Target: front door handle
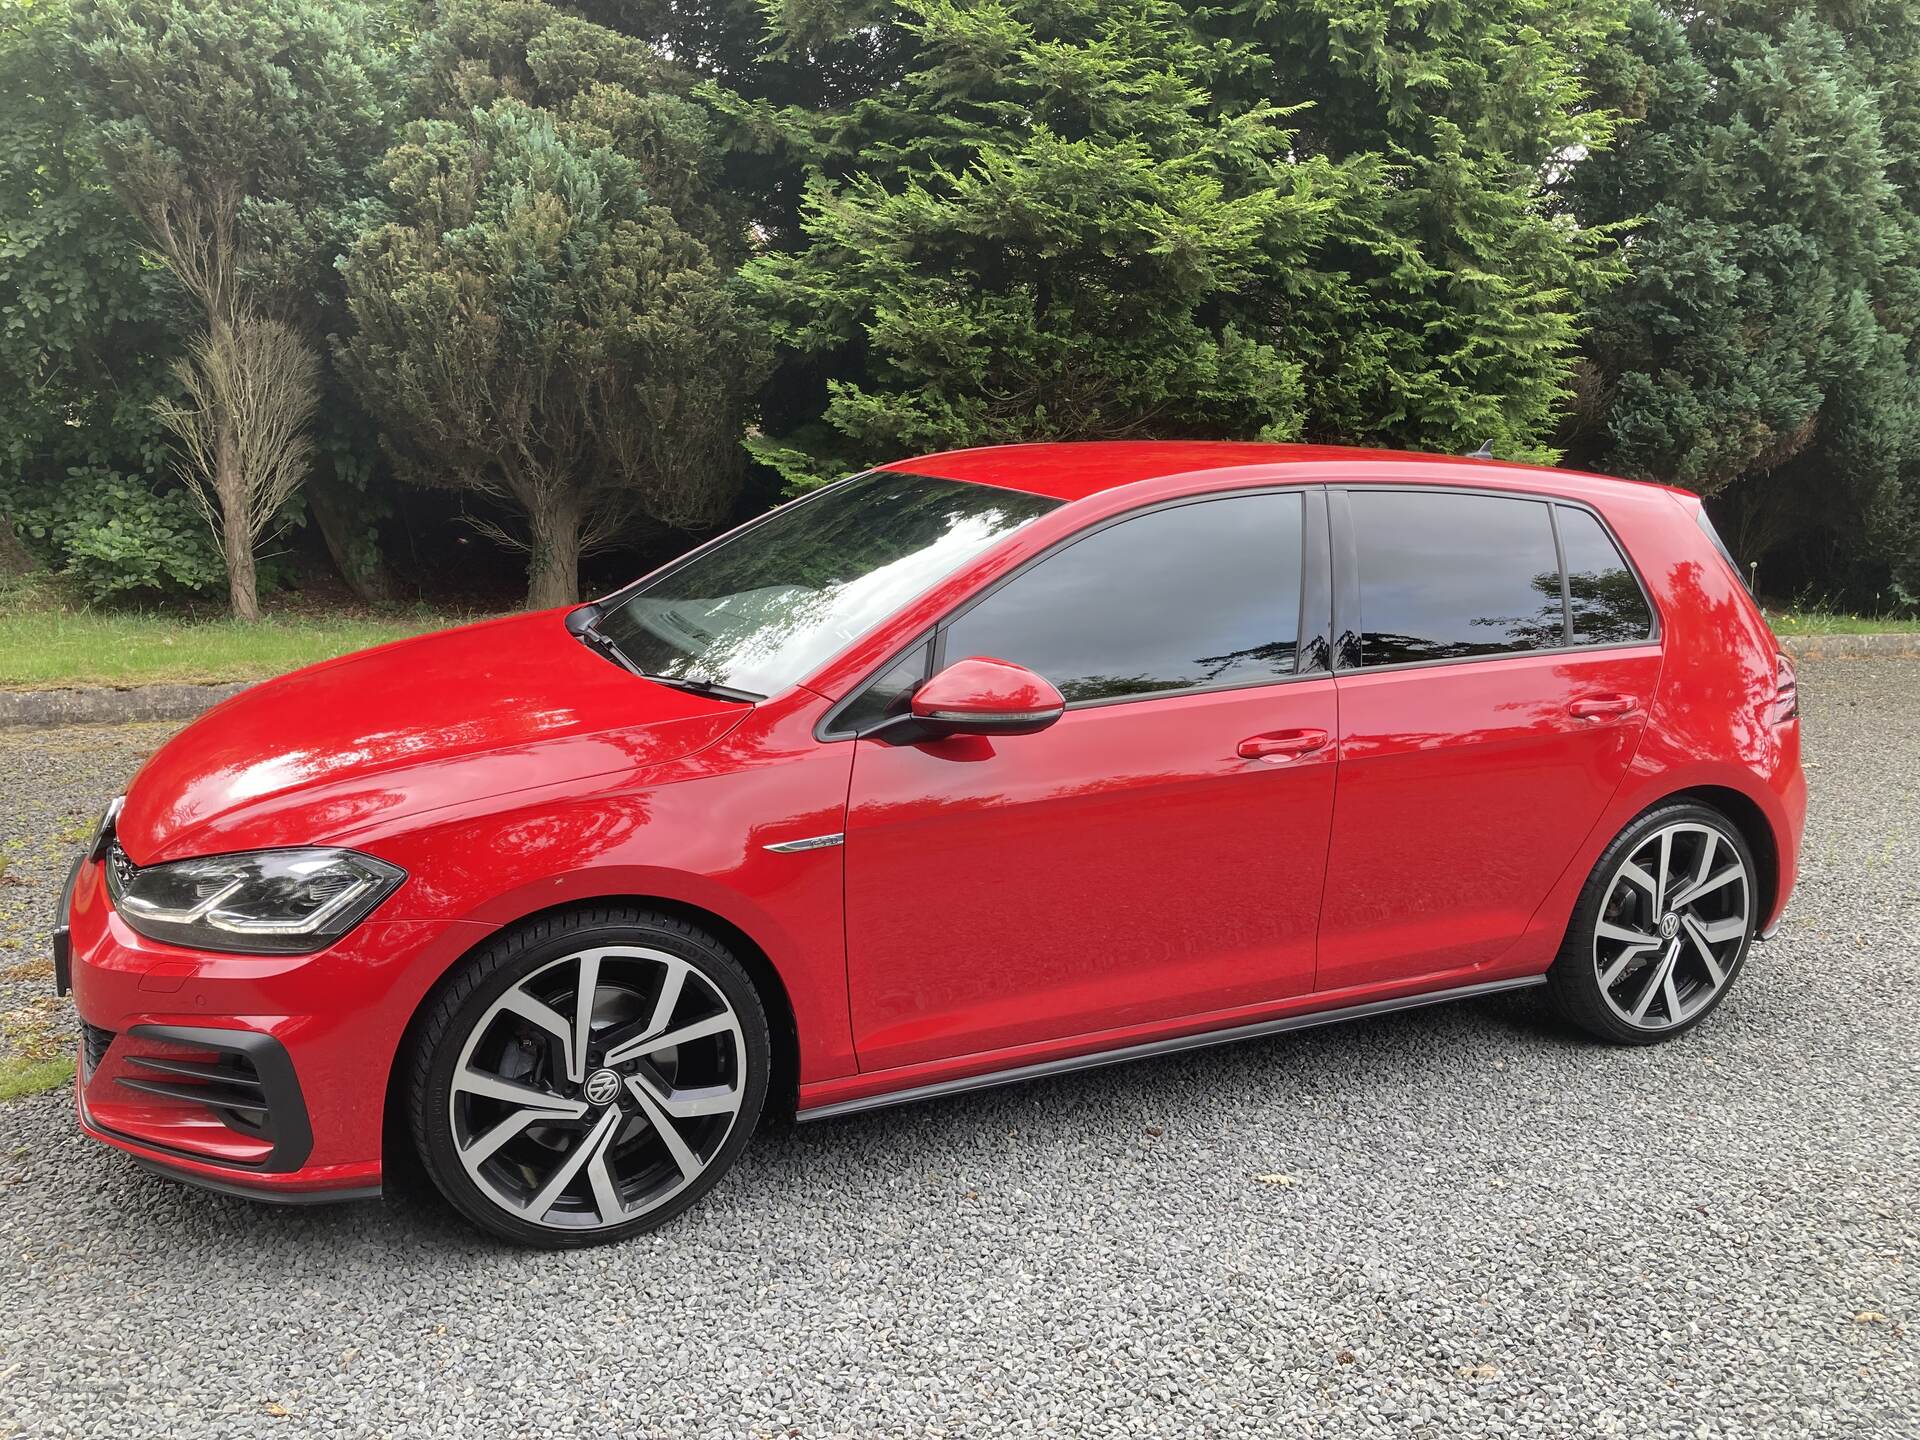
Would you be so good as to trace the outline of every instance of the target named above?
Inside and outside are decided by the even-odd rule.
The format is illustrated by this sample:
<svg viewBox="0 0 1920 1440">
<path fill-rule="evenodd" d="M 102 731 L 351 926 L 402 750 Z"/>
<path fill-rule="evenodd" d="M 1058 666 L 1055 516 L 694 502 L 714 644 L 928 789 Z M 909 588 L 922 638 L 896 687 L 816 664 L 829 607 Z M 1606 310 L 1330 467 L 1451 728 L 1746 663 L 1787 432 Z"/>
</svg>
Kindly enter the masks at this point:
<svg viewBox="0 0 1920 1440">
<path fill-rule="evenodd" d="M 1639 707 L 1636 697 L 1625 695 L 1607 695 L 1584 698 L 1571 702 L 1568 707 L 1568 713 L 1575 718 L 1586 719 L 1614 718 L 1631 714 Z"/>
<path fill-rule="evenodd" d="M 1277 764 L 1320 750 L 1328 743 L 1329 735 L 1325 729 L 1303 728 L 1258 735 L 1242 740 L 1236 750 L 1242 758 L 1263 760 Z"/>
</svg>

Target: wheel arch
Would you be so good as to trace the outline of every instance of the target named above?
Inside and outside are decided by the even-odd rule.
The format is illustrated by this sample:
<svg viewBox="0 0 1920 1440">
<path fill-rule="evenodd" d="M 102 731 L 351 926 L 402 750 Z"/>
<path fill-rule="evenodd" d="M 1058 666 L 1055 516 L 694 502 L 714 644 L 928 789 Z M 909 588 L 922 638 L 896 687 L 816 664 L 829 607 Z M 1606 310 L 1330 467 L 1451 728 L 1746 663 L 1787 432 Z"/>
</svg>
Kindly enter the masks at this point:
<svg viewBox="0 0 1920 1440">
<path fill-rule="evenodd" d="M 600 906 L 630 906 L 655 911 L 706 930 L 735 956 L 747 973 L 766 1011 L 773 1052 L 773 1066 L 763 1118 L 791 1118 L 797 1104 L 799 1076 L 799 1038 L 795 1011 L 788 987 L 764 947 L 746 931 L 720 914 L 689 902 L 660 896 L 634 893 L 573 898 L 530 911 L 480 935 L 446 966 L 420 994 L 402 1030 L 389 1070 L 382 1103 L 383 1171 L 394 1173 L 396 1159 L 412 1169 L 412 1143 L 404 1124 L 405 1108 L 401 1090 L 410 1068 L 402 1061 L 414 1044 L 422 1020 L 442 986 L 456 975 L 469 957 L 503 932 L 550 916 Z"/>
</svg>

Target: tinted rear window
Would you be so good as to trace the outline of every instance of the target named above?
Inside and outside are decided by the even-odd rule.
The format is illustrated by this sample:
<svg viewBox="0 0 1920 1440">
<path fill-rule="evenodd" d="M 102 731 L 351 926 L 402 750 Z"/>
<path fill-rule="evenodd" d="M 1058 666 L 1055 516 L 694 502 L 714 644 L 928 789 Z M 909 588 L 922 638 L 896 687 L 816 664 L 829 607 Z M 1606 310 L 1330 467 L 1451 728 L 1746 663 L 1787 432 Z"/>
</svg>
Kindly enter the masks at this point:
<svg viewBox="0 0 1920 1440">
<path fill-rule="evenodd" d="M 1651 637 L 1653 617 L 1639 584 L 1614 542 L 1594 514 L 1563 505 L 1557 508 L 1561 539 L 1566 562 L 1574 644 L 1626 643 Z"/>
<path fill-rule="evenodd" d="M 1733 556 L 1703 506 L 1695 509 L 1696 524 L 1743 586 L 1751 592 L 1750 575 L 1742 569 Z"/>
<path fill-rule="evenodd" d="M 1438 492 L 1355 490 L 1349 493 L 1357 556 L 1362 665 L 1377 666 L 1548 649 L 1563 645 L 1565 632 L 1559 568 L 1548 504 L 1537 500 Z"/>
</svg>

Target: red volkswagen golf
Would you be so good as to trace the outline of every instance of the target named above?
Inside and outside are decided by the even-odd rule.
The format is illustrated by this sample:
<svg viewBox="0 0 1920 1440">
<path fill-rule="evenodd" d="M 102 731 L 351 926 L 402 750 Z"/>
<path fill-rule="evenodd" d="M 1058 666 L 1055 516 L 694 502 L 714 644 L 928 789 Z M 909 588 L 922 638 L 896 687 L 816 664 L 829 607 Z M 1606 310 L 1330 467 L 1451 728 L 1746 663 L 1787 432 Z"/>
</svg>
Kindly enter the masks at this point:
<svg viewBox="0 0 1920 1440">
<path fill-rule="evenodd" d="M 342 658 L 245 691 L 178 735 L 107 812 L 61 903 L 55 954 L 84 1026 L 77 1109 L 85 1132 L 177 1177 L 249 1196 L 302 1201 L 376 1192 L 389 1116 L 460 1212 L 514 1241 L 572 1246 L 656 1227 L 712 1188 L 775 1107 L 809 1119 L 1444 1000 L 1544 984 L 1570 1020 L 1606 1040 L 1637 1045 L 1680 1034 L 1712 1012 L 1788 900 L 1804 808 L 1794 676 L 1693 496 L 1664 488 L 1478 460 L 1244 444 L 1104 443 L 970 450 L 892 464 L 805 496 L 590 606 L 502 619 Z"/>
</svg>

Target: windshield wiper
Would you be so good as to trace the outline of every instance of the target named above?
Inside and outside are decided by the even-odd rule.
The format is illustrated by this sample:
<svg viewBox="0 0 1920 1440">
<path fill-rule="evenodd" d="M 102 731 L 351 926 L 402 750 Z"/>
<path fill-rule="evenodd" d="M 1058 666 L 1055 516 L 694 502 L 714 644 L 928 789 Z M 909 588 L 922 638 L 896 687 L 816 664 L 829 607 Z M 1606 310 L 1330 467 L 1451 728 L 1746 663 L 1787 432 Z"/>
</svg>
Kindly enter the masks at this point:
<svg viewBox="0 0 1920 1440">
<path fill-rule="evenodd" d="M 642 671 L 635 671 L 645 678 L 660 684 L 677 688 L 708 697 L 744 703 L 756 703 L 767 699 L 765 695 L 732 687 L 713 681 L 690 677 L 671 676 Z"/>
<path fill-rule="evenodd" d="M 616 642 L 597 628 L 596 622 L 601 612 L 597 604 L 589 604 L 570 612 L 566 617 L 566 625 L 570 632 L 585 645 L 631 673 L 638 675 L 644 673 L 621 650 Z"/>
<path fill-rule="evenodd" d="M 598 629 L 596 623 L 602 611 L 598 604 L 588 604 L 570 612 L 566 618 L 567 627 L 580 641 L 631 673 L 654 682 L 707 697 L 742 703 L 756 703 L 766 699 L 765 695 L 732 687 L 713 681 L 692 677 L 673 676 L 645 671 L 633 662 L 612 638 Z"/>
</svg>

